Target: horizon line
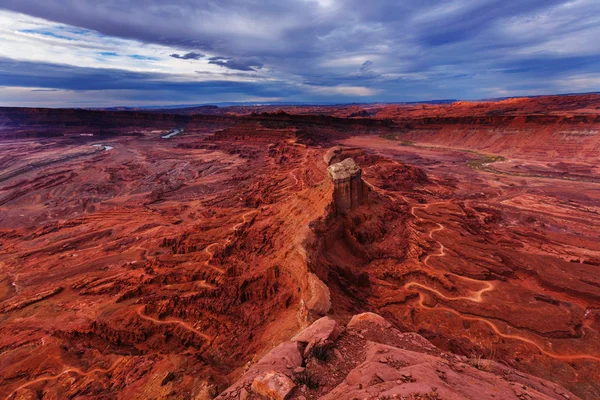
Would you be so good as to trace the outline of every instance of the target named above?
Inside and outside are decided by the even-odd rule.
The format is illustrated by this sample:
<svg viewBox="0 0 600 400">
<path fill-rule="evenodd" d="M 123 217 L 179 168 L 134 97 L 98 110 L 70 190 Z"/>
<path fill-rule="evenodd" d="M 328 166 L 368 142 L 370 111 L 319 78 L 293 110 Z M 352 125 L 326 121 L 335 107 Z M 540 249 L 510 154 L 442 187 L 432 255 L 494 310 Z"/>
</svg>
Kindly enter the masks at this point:
<svg viewBox="0 0 600 400">
<path fill-rule="evenodd" d="M 359 105 L 406 105 L 429 104 L 452 104 L 458 102 L 496 102 L 505 100 L 550 97 L 581 96 L 590 95 L 600 95 L 600 91 L 594 91 L 590 92 L 579 92 L 533 95 L 525 95 L 494 97 L 471 99 L 433 99 L 418 101 L 402 101 L 346 102 L 295 102 L 291 101 L 285 102 L 237 102 L 233 101 L 229 102 L 223 102 L 188 104 L 162 105 L 140 106 L 133 105 L 129 106 L 119 106 L 119 105 L 100 107 L 63 107 L 41 106 L 10 106 L 0 105 L 0 109 L 8 108 L 31 109 L 81 110 L 100 111 L 124 111 L 141 109 L 142 110 L 167 110 L 188 109 L 204 107 L 215 107 L 219 108 L 240 107 L 283 106 L 316 106 L 329 107 Z"/>
</svg>

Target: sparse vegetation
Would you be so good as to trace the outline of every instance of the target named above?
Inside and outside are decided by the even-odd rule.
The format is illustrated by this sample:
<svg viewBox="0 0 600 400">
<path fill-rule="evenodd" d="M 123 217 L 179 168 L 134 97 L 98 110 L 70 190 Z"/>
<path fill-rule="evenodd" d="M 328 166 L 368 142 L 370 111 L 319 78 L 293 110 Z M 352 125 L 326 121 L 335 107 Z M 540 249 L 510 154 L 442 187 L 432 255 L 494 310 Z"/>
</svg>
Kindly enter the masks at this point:
<svg viewBox="0 0 600 400">
<path fill-rule="evenodd" d="M 328 343 L 318 345 L 314 346 L 311 350 L 311 354 L 313 358 L 321 362 L 325 362 L 330 358 L 333 345 L 334 344 Z"/>
<path fill-rule="evenodd" d="M 397 135 L 393 134 L 384 134 L 379 136 L 382 138 L 388 140 L 394 140 L 392 141 L 398 140 L 398 139 Z"/>
<path fill-rule="evenodd" d="M 501 172 L 488 166 L 488 164 L 505 160 L 505 158 L 499 155 L 493 155 L 483 154 L 473 150 L 456 148 L 449 148 L 438 146 L 433 146 L 419 145 L 413 141 L 403 140 L 396 134 L 385 134 L 380 136 L 380 137 L 387 140 L 396 141 L 401 146 L 408 146 L 429 149 L 446 150 L 457 151 L 474 154 L 476 158 L 467 161 L 468 166 L 473 169 L 488 172 L 497 173 L 501 173 Z"/>
<path fill-rule="evenodd" d="M 480 370 L 485 371 L 492 371 L 493 363 L 496 357 L 497 350 L 493 343 L 489 343 L 489 346 L 484 346 L 478 341 L 479 344 L 483 346 L 479 347 L 483 350 L 474 350 L 472 356 L 469 360 L 469 364 L 474 367 Z M 488 353 L 487 355 L 485 349 L 489 349 Z"/>
<path fill-rule="evenodd" d="M 305 386 L 310 389 L 316 389 L 319 387 L 320 383 L 317 377 L 307 370 L 305 369 L 302 371 L 294 374 L 293 378 L 294 382 L 299 386 Z"/>
<path fill-rule="evenodd" d="M 500 161 L 504 161 L 505 159 L 504 157 L 497 155 L 484 155 L 479 153 L 473 152 L 475 154 L 479 156 L 478 158 L 469 160 L 466 164 L 471 168 L 477 170 L 481 170 L 489 172 L 498 172 L 494 169 L 488 167 L 488 163 L 489 164 Z"/>
<path fill-rule="evenodd" d="M 399 139 L 398 135 L 394 134 L 383 134 L 385 135 L 380 135 L 381 138 L 388 140 L 400 142 L 398 144 L 402 146 L 416 146 L 415 142 Z"/>
</svg>

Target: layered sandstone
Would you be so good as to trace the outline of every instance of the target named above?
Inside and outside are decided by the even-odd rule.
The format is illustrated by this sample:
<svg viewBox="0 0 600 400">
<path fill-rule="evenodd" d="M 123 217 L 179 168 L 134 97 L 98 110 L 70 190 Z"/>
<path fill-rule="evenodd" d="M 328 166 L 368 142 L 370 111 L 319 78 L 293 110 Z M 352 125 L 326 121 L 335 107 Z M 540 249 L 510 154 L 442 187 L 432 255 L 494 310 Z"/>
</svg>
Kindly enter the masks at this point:
<svg viewBox="0 0 600 400">
<path fill-rule="evenodd" d="M 224 387 L 227 375 L 236 376 L 250 360 L 290 337 L 307 321 L 327 312 L 331 306 L 327 288 L 307 267 L 304 245 L 311 221 L 329 212 L 333 189 L 322 160 L 323 152 L 296 143 L 293 129 L 261 129 L 259 122 L 242 121 L 233 129 L 223 126 L 223 131 L 209 137 L 204 133 L 213 125 L 202 126 L 202 133 L 190 130 L 166 140 L 157 132 L 146 132 L 140 137 L 115 136 L 101 141 L 112 149 L 99 151 L 83 138 L 56 138 L 41 146 L 34 140 L 8 142 L 0 160 L 0 255 L 0 338 L 0 398 L 46 397 L 50 398 L 87 397 L 172 398 L 207 396 Z M 278 378 L 266 376 L 265 387 Z"/>
<path fill-rule="evenodd" d="M 410 391 L 422 382 L 437 382 L 437 371 L 453 383 L 454 360 L 448 369 L 430 358 L 422 369 L 390 381 L 393 372 L 367 354 L 366 340 L 393 348 L 394 359 L 408 363 L 406 351 L 422 352 L 372 337 L 359 325 L 366 320 L 380 323 L 383 336 L 396 337 L 387 325 L 397 327 L 407 342 L 422 335 L 442 352 L 475 369 L 505 368 L 514 383 L 528 373 L 559 384 L 584 399 L 600 399 L 600 245 L 599 136 L 594 106 L 578 100 L 573 106 L 586 110 L 537 116 L 523 103 L 507 102 L 451 106 L 376 114 L 375 104 L 320 109 L 329 116 L 258 114 L 247 116 L 166 116 L 159 113 L 107 113 L 87 111 L 0 110 L 0 137 L 4 137 L 0 161 L 0 398 L 162 398 L 207 399 L 216 396 L 283 341 L 288 358 L 265 362 L 254 386 L 259 392 L 310 399 L 326 396 L 345 398 L 377 396 L 404 379 Z M 341 197 L 351 208 L 338 213 L 333 181 L 326 168 L 349 158 L 363 169 L 348 174 L 347 188 L 360 177 L 368 187 L 368 206 L 353 207 L 352 189 Z M 372 315 L 353 319 L 344 333 L 336 333 L 328 319 L 310 333 L 289 342 L 304 325 L 325 315 L 342 322 L 368 309 L 385 316 L 388 324 Z M 526 383 L 527 391 L 495 398 L 543 398 L 539 389 Z M 484 394 L 497 373 L 487 383 L 475 375 L 472 383 Z M 251 384 L 239 389 L 240 399 L 255 395 Z M 185 131 L 166 140 L 160 136 L 180 126 Z M 445 387 L 438 382 L 435 393 L 419 391 L 421 398 L 433 397 Z M 395 128 L 367 117 L 395 119 Z M 551 386 L 556 395 L 575 397 Z"/>
<path fill-rule="evenodd" d="M 328 173 L 334 184 L 334 202 L 339 213 L 346 213 L 357 208 L 366 201 L 366 189 L 362 179 L 362 170 L 351 157 L 340 162 L 333 164 L 328 167 Z"/>
</svg>

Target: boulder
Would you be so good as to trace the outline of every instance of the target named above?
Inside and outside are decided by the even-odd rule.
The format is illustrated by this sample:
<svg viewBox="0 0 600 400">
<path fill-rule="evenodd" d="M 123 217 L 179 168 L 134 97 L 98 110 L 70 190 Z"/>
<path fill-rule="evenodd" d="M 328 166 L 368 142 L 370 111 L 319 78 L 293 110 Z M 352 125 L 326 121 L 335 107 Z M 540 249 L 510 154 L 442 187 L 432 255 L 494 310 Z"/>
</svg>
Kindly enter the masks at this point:
<svg viewBox="0 0 600 400">
<path fill-rule="evenodd" d="M 336 340 L 339 336 L 341 332 L 341 329 L 335 320 L 329 317 L 322 317 L 296 335 L 292 340 L 301 343 L 321 343 L 330 340 Z"/>
<path fill-rule="evenodd" d="M 269 371 L 271 372 L 266 372 L 256 377 L 252 383 L 252 390 L 257 394 L 271 400 L 283 400 L 287 399 L 292 390 L 295 388 L 295 384 L 289 377 L 282 373 L 277 371 Z"/>
<path fill-rule="evenodd" d="M 374 325 L 383 328 L 388 328 L 392 326 L 389 322 L 379 315 L 371 312 L 366 312 L 353 316 L 349 323 L 347 324 L 347 328 L 357 328 L 363 325 Z"/>
<path fill-rule="evenodd" d="M 307 299 L 305 303 L 308 311 L 317 315 L 318 316 L 322 316 L 327 314 L 331 307 L 331 301 L 329 288 L 313 273 L 309 273 L 308 280 L 310 298 Z"/>
<path fill-rule="evenodd" d="M 295 337 L 292 340 L 296 342 L 302 343 L 307 345 L 304 352 L 304 358 L 308 357 L 312 349 L 316 347 L 323 346 L 334 341 L 339 337 L 342 330 L 337 323 L 337 322 L 329 317 L 322 317 L 307 328 L 302 331 Z"/>
<path fill-rule="evenodd" d="M 301 367 L 303 362 L 303 358 L 299 348 L 299 343 L 290 341 L 281 344 L 273 349 L 248 370 L 242 377 L 218 396 L 217 399 L 227 399 L 229 394 L 240 391 L 244 388 L 254 384 L 255 379 L 260 376 L 277 371 L 285 375 L 283 371 L 290 373 L 294 368 Z M 258 381 L 259 388 L 263 388 L 264 379 Z"/>
</svg>

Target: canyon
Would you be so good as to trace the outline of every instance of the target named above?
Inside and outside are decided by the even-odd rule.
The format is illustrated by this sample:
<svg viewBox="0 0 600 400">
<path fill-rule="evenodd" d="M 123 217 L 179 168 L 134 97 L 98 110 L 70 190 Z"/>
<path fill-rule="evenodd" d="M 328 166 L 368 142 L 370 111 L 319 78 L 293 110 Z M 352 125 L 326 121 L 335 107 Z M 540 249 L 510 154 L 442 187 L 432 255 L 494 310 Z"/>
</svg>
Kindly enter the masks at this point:
<svg viewBox="0 0 600 400">
<path fill-rule="evenodd" d="M 280 398 L 536 399 L 600 399 L 600 95 L 572 95 L 443 104 L 219 107 L 178 110 L 122 111 L 0 108 L 0 397 L 9 399 L 50 398 Z"/>
</svg>

